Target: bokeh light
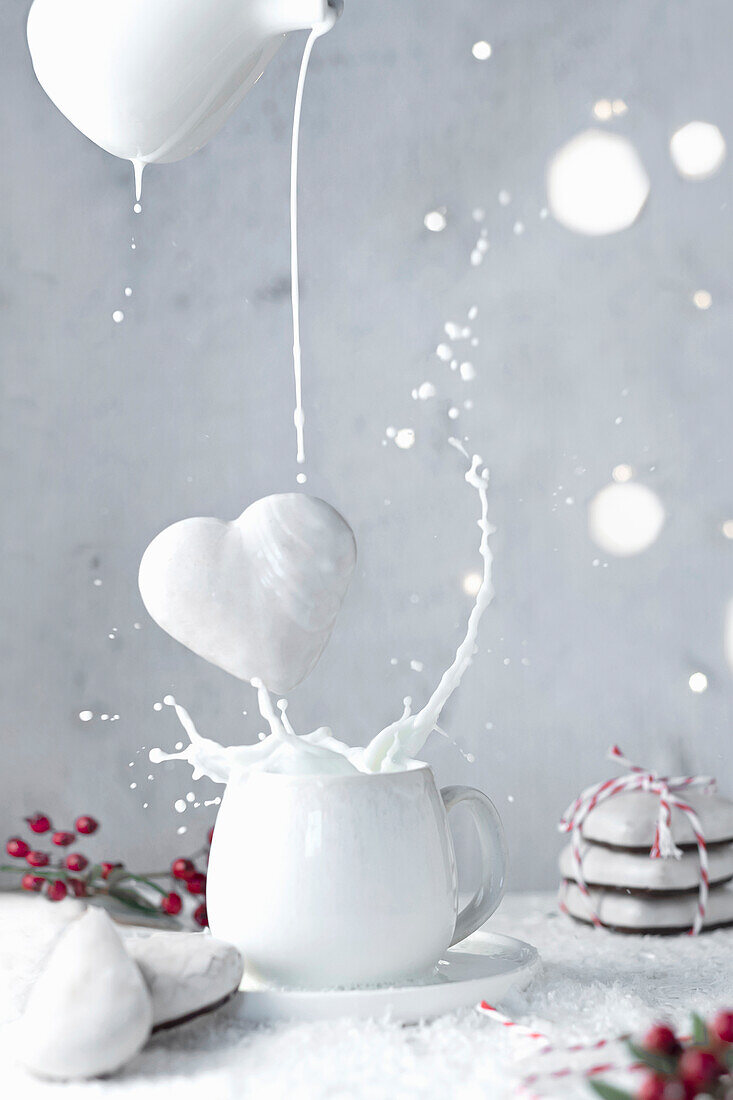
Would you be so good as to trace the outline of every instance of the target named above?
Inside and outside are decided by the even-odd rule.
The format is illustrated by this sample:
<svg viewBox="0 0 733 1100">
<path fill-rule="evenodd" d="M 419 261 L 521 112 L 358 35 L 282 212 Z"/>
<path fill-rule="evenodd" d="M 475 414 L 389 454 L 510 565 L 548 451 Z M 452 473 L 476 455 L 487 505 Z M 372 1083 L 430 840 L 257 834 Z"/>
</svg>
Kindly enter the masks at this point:
<svg viewBox="0 0 733 1100">
<path fill-rule="evenodd" d="M 463 590 L 468 596 L 475 597 L 480 589 L 482 582 L 482 575 L 476 572 L 470 572 L 464 576 L 462 584 Z"/>
<path fill-rule="evenodd" d="M 611 483 L 595 495 L 590 503 L 588 511 L 588 525 L 591 538 L 602 549 L 616 556 L 631 556 L 646 550 L 658 538 L 665 520 L 664 507 L 656 494 L 647 487 L 635 482 Z"/>
<path fill-rule="evenodd" d="M 693 121 L 678 129 L 670 139 L 670 155 L 677 170 L 684 179 L 699 180 L 707 179 L 718 171 L 724 161 L 726 153 L 726 144 L 720 129 L 715 124 L 699 121 Z"/>
<path fill-rule="evenodd" d="M 556 220 L 565 227 L 579 233 L 596 236 L 621 231 L 634 223 L 645 203 L 650 189 L 649 179 L 637 152 L 627 139 L 617 134 L 588 129 L 569 141 L 551 159 L 547 172 L 548 204 Z"/>
</svg>

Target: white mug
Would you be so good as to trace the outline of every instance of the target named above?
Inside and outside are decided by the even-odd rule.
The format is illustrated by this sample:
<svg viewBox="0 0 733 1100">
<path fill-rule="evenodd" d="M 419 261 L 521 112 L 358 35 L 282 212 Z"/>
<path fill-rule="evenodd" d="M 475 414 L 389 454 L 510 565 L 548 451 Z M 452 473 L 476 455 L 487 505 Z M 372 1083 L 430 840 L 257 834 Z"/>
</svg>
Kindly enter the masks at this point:
<svg viewBox="0 0 733 1100">
<path fill-rule="evenodd" d="M 438 792 L 431 769 L 421 764 L 403 772 L 338 776 L 309 776 L 253 772 L 234 777 L 227 786 L 214 831 L 207 881 L 207 908 L 213 935 L 236 945 L 244 957 L 248 977 L 270 985 L 316 989 L 402 982 L 428 975 L 448 947 L 464 939 L 492 914 L 503 896 L 506 861 L 503 827 L 492 803 L 482 792 L 466 787 L 449 787 Z M 471 900 L 459 913 L 455 854 L 446 815 L 459 802 L 471 812 L 480 840 L 482 883 Z"/>
</svg>

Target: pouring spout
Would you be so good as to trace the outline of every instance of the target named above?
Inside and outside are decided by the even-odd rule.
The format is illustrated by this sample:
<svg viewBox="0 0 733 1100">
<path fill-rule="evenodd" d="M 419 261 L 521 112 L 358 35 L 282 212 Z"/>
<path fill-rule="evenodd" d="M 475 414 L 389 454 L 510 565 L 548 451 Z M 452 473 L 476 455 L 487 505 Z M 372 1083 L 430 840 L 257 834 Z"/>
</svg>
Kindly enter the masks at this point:
<svg viewBox="0 0 733 1100">
<path fill-rule="evenodd" d="M 319 27 L 325 32 L 331 28 L 343 11 L 343 0 L 274 0 L 260 0 L 259 6 L 262 13 L 263 25 L 273 33 L 282 33 Z"/>
</svg>

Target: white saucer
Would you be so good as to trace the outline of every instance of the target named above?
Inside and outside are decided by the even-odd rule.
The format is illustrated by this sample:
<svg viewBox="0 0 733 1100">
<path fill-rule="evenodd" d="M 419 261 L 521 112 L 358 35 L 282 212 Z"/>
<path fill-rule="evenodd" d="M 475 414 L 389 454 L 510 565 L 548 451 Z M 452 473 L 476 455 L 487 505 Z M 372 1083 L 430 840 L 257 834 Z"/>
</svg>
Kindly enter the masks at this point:
<svg viewBox="0 0 733 1100">
<path fill-rule="evenodd" d="M 358 1018 L 389 1018 L 397 1022 L 412 1023 L 433 1019 L 443 1014 L 487 1000 L 494 1004 L 512 987 L 524 987 L 529 983 L 539 964 L 539 955 L 535 948 L 519 940 L 495 932 L 481 931 L 471 936 L 465 946 L 449 950 L 432 976 L 423 982 L 402 986 L 352 990 L 304 991 L 248 987 L 246 975 L 235 1011 L 239 1018 L 256 1023 L 283 1021 L 310 1021 L 343 1017 Z"/>
</svg>

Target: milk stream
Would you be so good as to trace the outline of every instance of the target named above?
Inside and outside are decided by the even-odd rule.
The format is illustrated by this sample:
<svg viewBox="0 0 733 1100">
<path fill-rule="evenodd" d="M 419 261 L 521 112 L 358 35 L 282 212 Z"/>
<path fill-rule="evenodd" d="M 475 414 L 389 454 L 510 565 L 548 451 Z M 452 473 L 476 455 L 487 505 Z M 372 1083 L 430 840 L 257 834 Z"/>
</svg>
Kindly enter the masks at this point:
<svg viewBox="0 0 733 1100">
<path fill-rule="evenodd" d="M 304 88 L 309 62 L 315 41 L 333 27 L 333 18 L 312 28 L 306 41 L 300 67 L 295 98 L 292 134 L 290 174 L 290 237 L 291 299 L 293 338 L 293 363 L 295 400 L 294 423 L 296 431 L 296 458 L 299 465 L 305 463 L 304 434 L 305 419 L 302 396 L 302 361 L 300 317 L 298 226 L 298 173 L 300 128 Z M 135 212 L 140 212 L 143 175 L 146 164 L 162 153 L 173 143 L 172 139 L 153 155 L 145 160 L 137 158 L 132 160 L 135 191 Z M 305 475 L 300 474 L 297 481 L 302 484 L 305 480 Z"/>
<path fill-rule="evenodd" d="M 494 531 L 488 520 L 488 472 L 482 469 L 482 459 L 475 455 L 465 476 L 466 481 L 479 494 L 481 509 L 478 525 L 481 532 L 479 549 L 483 564 L 482 579 L 468 621 L 465 637 L 457 649 L 453 660 L 423 708 L 413 715 L 410 698 L 405 700 L 402 715 L 379 733 L 364 747 L 351 747 L 336 739 L 326 726 L 305 735 L 297 735 L 286 715 L 286 701 L 280 700 L 276 711 L 265 685 L 259 680 L 251 681 L 257 692 L 260 712 L 271 733 L 255 745 L 225 747 L 199 734 L 188 712 L 170 696 L 164 701 L 173 705 L 190 742 L 181 752 L 167 753 L 158 747 L 150 750 L 149 759 L 154 763 L 170 760 L 185 760 L 192 766 L 194 779 L 206 775 L 215 782 L 227 783 L 234 774 L 254 770 L 294 774 L 337 775 L 401 771 L 412 766 L 438 722 L 442 710 L 458 686 L 475 653 L 480 620 L 493 597 L 492 572 L 493 558 L 488 540 Z M 468 458 L 467 452 L 456 439 L 449 442 Z"/>
<path fill-rule="evenodd" d="M 291 297 L 293 336 L 293 358 L 295 397 L 294 421 L 296 432 L 296 457 L 299 465 L 305 462 L 304 439 L 304 425 L 305 421 L 302 398 L 302 366 L 300 322 L 298 227 L 298 173 L 300 128 L 304 87 L 312 50 L 316 40 L 330 29 L 332 22 L 327 22 L 313 28 L 310 32 L 304 48 L 296 90 L 292 134 L 290 181 L 290 242 L 291 264 Z"/>
</svg>

